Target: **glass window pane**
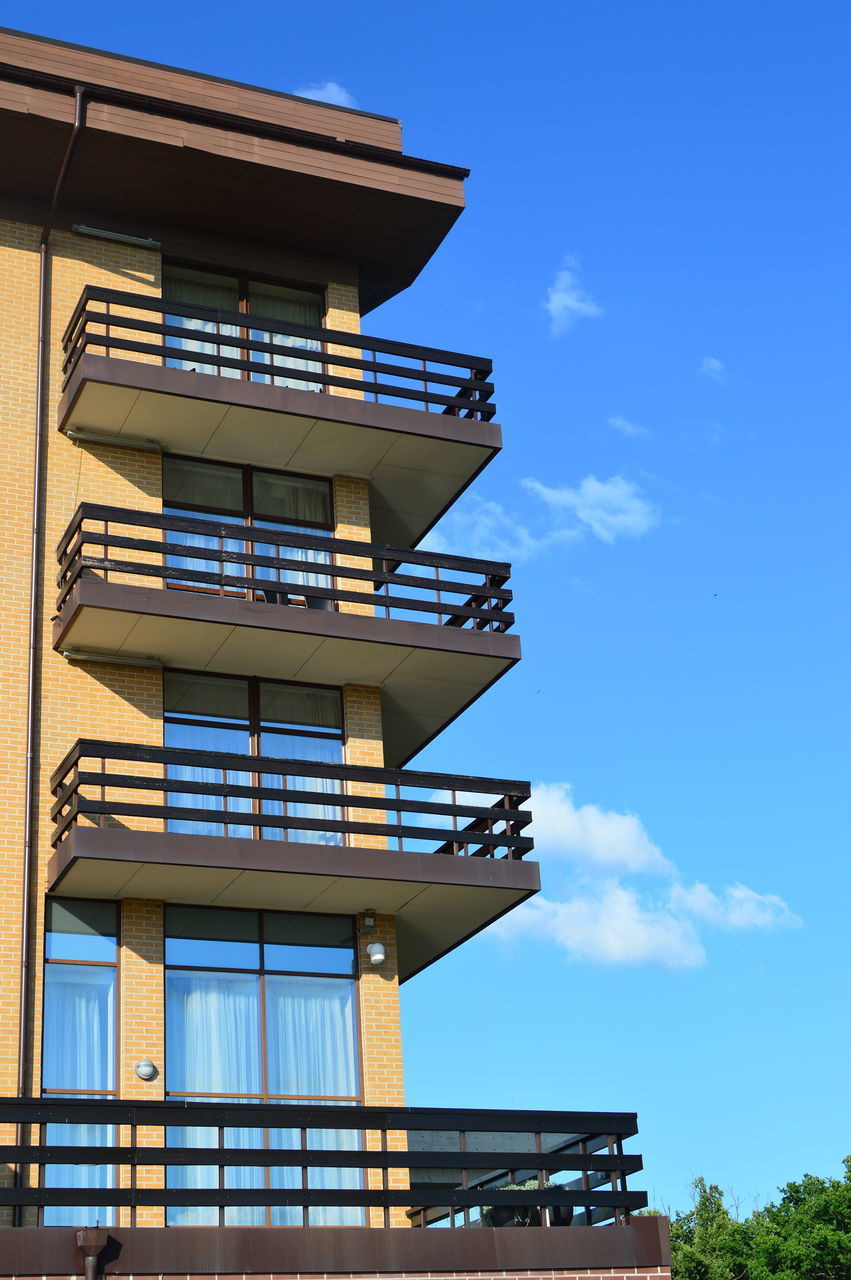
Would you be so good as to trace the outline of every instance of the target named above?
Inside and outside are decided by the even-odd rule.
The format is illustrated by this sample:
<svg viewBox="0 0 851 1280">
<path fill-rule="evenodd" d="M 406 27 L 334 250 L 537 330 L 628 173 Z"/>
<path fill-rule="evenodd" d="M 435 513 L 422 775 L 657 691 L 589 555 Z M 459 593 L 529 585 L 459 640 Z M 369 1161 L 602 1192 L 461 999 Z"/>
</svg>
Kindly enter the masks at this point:
<svg viewBox="0 0 851 1280">
<path fill-rule="evenodd" d="M 264 917 L 264 951 L 266 968 L 303 972 L 349 975 L 354 971 L 354 948 L 353 923 L 349 917 L 301 915 L 278 913 L 266 913 Z"/>
<path fill-rule="evenodd" d="M 260 687 L 261 720 L 263 724 L 276 727 L 293 726 L 341 730 L 341 703 L 339 691 L 335 689 L 261 682 Z"/>
<path fill-rule="evenodd" d="M 166 456 L 163 460 L 163 501 L 167 504 L 189 504 L 196 507 L 219 509 L 223 508 L 240 516 L 243 510 L 243 486 L 241 469 L 235 467 Z"/>
<path fill-rule="evenodd" d="M 80 1090 L 107 1091 L 115 1088 L 115 969 L 111 967 L 53 963 L 45 965 L 44 1036 L 42 1079 L 44 1089 L 73 1091 Z"/>
<path fill-rule="evenodd" d="M 169 1092 L 219 1094 L 260 1094 L 262 1079 L 260 1053 L 259 1000 L 259 977 L 253 974 L 171 971 L 166 972 L 166 1010 L 167 1088 Z"/>
<path fill-rule="evenodd" d="M 116 957 L 117 922 L 116 904 L 111 902 L 91 902 L 51 899 L 47 901 L 45 954 L 47 959 L 58 959 L 114 962 Z"/>
<path fill-rule="evenodd" d="M 167 905 L 165 913 L 165 955 L 167 964 L 248 969 L 259 968 L 258 914 L 254 912 L 211 908 Z"/>
<path fill-rule="evenodd" d="M 357 1091 L 354 1014 L 354 982 L 343 979 L 308 977 L 270 976 L 266 978 L 266 1016 L 269 1090 L 271 1094 L 299 1096 L 354 1097 Z"/>
<path fill-rule="evenodd" d="M 242 679 L 184 673 L 166 670 L 164 674 L 164 708 L 166 713 L 214 719 L 226 719 L 248 721 L 248 684 Z"/>
<path fill-rule="evenodd" d="M 271 472 L 258 471 L 253 473 L 253 508 L 255 516 L 261 516 L 267 520 L 276 520 L 288 525 L 292 521 L 323 525 L 330 528 L 332 521 L 331 513 L 330 490 L 327 481 L 279 474 Z"/>
</svg>

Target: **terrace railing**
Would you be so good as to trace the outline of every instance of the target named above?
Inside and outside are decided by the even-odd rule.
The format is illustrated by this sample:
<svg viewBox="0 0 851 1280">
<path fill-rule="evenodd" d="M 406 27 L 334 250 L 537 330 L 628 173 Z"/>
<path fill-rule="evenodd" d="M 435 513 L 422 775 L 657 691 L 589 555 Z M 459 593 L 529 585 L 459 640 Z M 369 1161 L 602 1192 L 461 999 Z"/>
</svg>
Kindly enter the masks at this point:
<svg viewBox="0 0 851 1280">
<path fill-rule="evenodd" d="M 162 1209 L 167 1223 L 189 1224 L 200 1210 L 209 1226 L 243 1222 L 246 1211 L 276 1211 L 282 1225 L 345 1225 L 455 1228 L 512 1225 L 559 1227 L 627 1223 L 631 1213 L 647 1205 L 646 1193 L 627 1189 L 627 1177 L 643 1168 L 641 1156 L 624 1152 L 624 1141 L 638 1132 L 633 1113 L 400 1108 L 233 1102 L 139 1101 L 41 1099 L 0 1099 L 0 1123 L 19 1126 L 20 1144 L 0 1146 L 0 1160 L 16 1167 L 15 1185 L 0 1186 L 0 1204 L 49 1210 L 51 1224 L 76 1225 L 98 1217 L 101 1225 L 113 1225 L 120 1210 L 130 1210 L 132 1227 L 138 1210 Z"/>
<path fill-rule="evenodd" d="M 85 502 L 77 510 L 58 547 L 59 608 L 81 576 L 120 577 L 123 584 L 134 578 L 141 584 L 194 590 L 226 596 L 239 596 L 273 605 L 296 605 L 316 609 L 336 609 L 341 605 L 366 605 L 377 615 L 482 631 L 506 632 L 513 624 L 512 593 L 505 585 L 511 572 L 508 564 L 328 537 L 311 531 L 297 533 L 222 521 L 145 512 Z"/>
<path fill-rule="evenodd" d="M 64 374 L 67 382 L 81 357 L 87 353 L 159 361 L 170 367 L 336 395 L 354 396 L 467 419 L 490 421 L 495 415 L 490 359 L 244 313 L 211 308 L 89 285 L 84 290 L 63 336 Z"/>
<path fill-rule="evenodd" d="M 530 797 L 529 783 L 485 778 L 237 754 L 225 752 L 153 747 L 87 739 L 76 743 L 51 778 L 55 847 L 79 821 L 113 827 L 126 819 L 156 830 L 347 845 L 356 837 L 371 836 L 377 847 L 400 851 L 474 857 L 520 859 L 533 848 L 532 838 L 521 834 L 531 821 L 531 812 L 520 807 Z M 374 811 L 374 821 L 363 818 Z"/>
</svg>

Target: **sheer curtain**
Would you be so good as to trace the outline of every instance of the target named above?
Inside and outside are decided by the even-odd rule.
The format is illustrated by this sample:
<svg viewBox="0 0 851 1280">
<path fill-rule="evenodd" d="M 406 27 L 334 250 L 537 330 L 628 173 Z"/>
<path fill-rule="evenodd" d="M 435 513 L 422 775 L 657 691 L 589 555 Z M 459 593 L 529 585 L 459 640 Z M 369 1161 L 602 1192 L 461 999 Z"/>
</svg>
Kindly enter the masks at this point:
<svg viewBox="0 0 851 1280">
<path fill-rule="evenodd" d="M 261 1095 L 259 976 L 255 974 L 168 971 L 166 983 L 166 1041 L 168 1048 L 168 1088 L 170 1093 L 209 1095 L 195 1100 L 233 1102 L 234 1098 L 220 1095 Z M 212 1189 L 218 1187 L 218 1169 L 214 1166 L 174 1166 L 167 1169 L 167 1187 L 185 1189 Z M 171 1146 L 217 1148 L 219 1132 L 210 1126 L 168 1128 L 166 1142 Z M 168 1209 L 168 1225 L 217 1225 L 219 1215 L 216 1207 L 175 1207 Z M 263 1168 L 239 1167 L 225 1169 L 225 1186 L 239 1188 L 263 1185 Z M 225 1146 L 249 1149 L 263 1145 L 261 1129 L 241 1128 L 225 1131 Z M 226 1225 L 254 1225 L 264 1220 L 262 1208 L 228 1208 L 225 1212 Z"/>
<path fill-rule="evenodd" d="M 217 353 L 227 358 L 246 359 L 248 354 L 240 348 L 220 346 L 218 342 L 208 341 L 193 335 L 240 336 L 240 326 L 221 322 L 214 317 L 206 318 L 187 317 L 173 314 L 166 316 L 166 324 L 180 327 L 188 336 L 166 338 L 167 347 L 191 353 L 191 358 L 166 357 L 168 367 L 238 378 L 242 376 L 240 370 L 221 367 L 199 361 L 197 357 Z M 164 275 L 163 294 L 164 299 L 220 311 L 236 312 L 239 308 L 239 292 L 237 279 L 211 273 L 173 268 Z"/>
<path fill-rule="evenodd" d="M 43 1072 L 43 1089 L 69 1091 L 85 1090 L 112 1091 L 115 1087 L 115 970 L 108 966 L 50 963 L 45 968 Z M 113 1168 L 87 1165 L 46 1166 L 44 1175 L 46 1187 L 107 1188 L 115 1185 Z M 115 1130 L 110 1126 L 86 1124 L 53 1124 L 46 1126 L 45 1143 L 72 1146 L 109 1146 L 115 1142 Z M 114 1225 L 114 1210 L 105 1206 L 45 1206 L 43 1220 L 44 1226 Z"/>
<path fill-rule="evenodd" d="M 270 1092 L 336 1098 L 354 1097 L 358 1091 L 354 1006 L 354 982 L 342 979 L 275 975 L 266 976 L 266 1031 Z M 364 1185 L 361 1169 L 315 1167 L 308 1171 L 308 1186 L 313 1189 L 356 1190 Z M 320 1150 L 357 1150 L 361 1145 L 360 1132 L 346 1129 L 308 1129 L 308 1147 Z M 364 1212 L 360 1207 L 316 1206 L 308 1211 L 311 1226 L 356 1226 L 364 1224 Z"/>
<path fill-rule="evenodd" d="M 294 376 L 295 373 L 321 372 L 322 364 L 305 353 L 322 351 L 319 338 L 286 335 L 257 327 L 259 317 L 318 328 L 323 324 L 323 302 L 321 296 L 304 291 L 252 282 L 249 287 L 251 313 L 255 316 L 250 335 L 251 339 L 283 348 L 281 354 L 261 351 L 252 351 L 251 358 L 253 362 L 272 365 L 275 374 L 251 373 L 251 380 L 315 392 L 321 391 L 321 384 Z M 283 354 L 288 348 L 293 354 Z"/>
</svg>

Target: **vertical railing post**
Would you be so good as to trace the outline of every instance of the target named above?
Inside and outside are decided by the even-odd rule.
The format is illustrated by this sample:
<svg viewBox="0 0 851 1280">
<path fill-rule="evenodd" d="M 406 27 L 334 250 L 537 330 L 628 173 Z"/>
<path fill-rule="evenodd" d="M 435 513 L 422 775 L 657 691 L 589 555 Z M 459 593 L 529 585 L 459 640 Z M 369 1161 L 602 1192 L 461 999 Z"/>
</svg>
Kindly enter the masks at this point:
<svg viewBox="0 0 851 1280">
<path fill-rule="evenodd" d="M 551 1210 L 549 1205 L 542 1203 L 540 1206 L 541 1226 L 548 1227 L 552 1225 L 551 1220 Z M 545 1189 L 549 1181 L 547 1171 L 539 1168 L 537 1172 L 539 1188 L 541 1190 Z M 535 1143 L 536 1153 L 540 1155 L 543 1154 L 543 1137 L 541 1132 L 535 1132 Z"/>
</svg>

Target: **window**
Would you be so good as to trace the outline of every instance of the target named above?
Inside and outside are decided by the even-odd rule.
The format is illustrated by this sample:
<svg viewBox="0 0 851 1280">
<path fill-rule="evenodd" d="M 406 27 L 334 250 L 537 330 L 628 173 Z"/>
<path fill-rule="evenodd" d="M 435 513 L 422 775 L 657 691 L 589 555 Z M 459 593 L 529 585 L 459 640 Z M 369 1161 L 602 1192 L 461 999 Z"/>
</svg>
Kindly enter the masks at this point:
<svg viewBox="0 0 851 1280">
<path fill-rule="evenodd" d="M 164 672 L 165 747 L 210 751 L 338 764 L 343 760 L 342 710 L 339 689 L 178 671 Z M 172 819 L 168 830 L 207 835 L 304 841 L 326 844 L 340 844 L 340 833 L 321 829 L 323 823 L 331 823 L 341 816 L 336 806 L 321 803 L 321 797 L 338 791 L 337 780 L 319 777 L 264 775 L 246 770 L 226 770 L 211 764 L 169 765 L 169 778 L 249 787 L 256 784 L 280 792 L 280 798 L 255 801 L 249 798 L 176 793 L 171 796 L 171 805 L 193 808 L 204 807 L 224 813 L 222 822 Z M 276 826 L 252 826 L 249 816 L 257 803 L 262 814 L 294 821 Z M 317 793 L 317 802 L 292 802 L 287 799 L 287 789 Z M 316 827 L 298 827 L 298 818 L 320 825 Z"/>
<path fill-rule="evenodd" d="M 167 455 L 163 460 L 163 508 L 166 515 L 190 515 L 198 519 L 242 524 L 284 532 L 314 533 L 320 537 L 331 534 L 333 525 L 330 482 L 322 479 Z M 273 560 L 331 564 L 330 554 L 324 550 L 222 537 L 212 531 L 210 535 L 170 531 L 170 542 L 228 553 L 228 559 L 170 556 L 168 564 L 175 569 L 252 576 L 270 584 L 254 591 L 233 586 L 227 592 L 275 603 L 298 603 L 310 608 L 329 609 L 332 601 L 297 590 L 306 587 L 328 588 L 332 581 L 327 575 L 273 564 L 246 565 L 237 558 L 248 552 Z M 179 577 L 178 572 L 168 585 L 217 591 L 216 585 Z"/>
<path fill-rule="evenodd" d="M 360 1101 L 355 1002 L 355 933 L 350 917 L 231 910 L 169 905 L 166 909 L 166 1086 L 169 1097 L 201 1101 L 309 1102 L 333 1105 Z M 363 1211 L 343 1208 L 251 1207 L 170 1209 L 169 1225 L 362 1225 Z M 362 1185 L 359 1169 L 267 1169 L 248 1166 L 224 1169 L 225 1188 L 305 1186 L 320 1189 L 352 1189 Z M 359 1133 L 331 1128 L 309 1130 L 287 1127 L 284 1111 L 280 1129 L 236 1128 L 225 1130 L 224 1146 L 298 1148 L 359 1149 Z M 171 1167 L 167 1174 L 169 1187 L 203 1188 L 219 1186 L 217 1167 Z M 175 1147 L 217 1147 L 218 1135 L 214 1128 L 170 1128 L 166 1141 Z"/>
<path fill-rule="evenodd" d="M 288 331 L 297 326 L 321 328 L 325 303 L 320 293 L 183 267 L 166 267 L 163 280 L 163 298 L 196 310 L 205 309 L 211 314 L 167 315 L 166 323 L 190 332 L 193 336 L 167 338 L 168 345 L 192 354 L 187 358 L 168 358 L 168 366 L 199 372 L 239 378 L 308 391 L 321 391 L 321 384 L 310 380 L 309 374 L 321 372 L 322 366 L 310 353 L 322 351 L 319 337 Z M 227 346 L 220 341 L 228 336 L 255 343 L 256 347 Z M 242 370 L 234 365 L 244 361 L 269 366 L 269 373 L 261 369 Z M 216 354 L 218 363 L 207 363 L 197 358 Z M 263 319 L 278 323 L 274 329 L 263 328 Z M 215 313 L 227 313 L 228 319 L 220 319 Z"/>
<path fill-rule="evenodd" d="M 109 902 L 48 899 L 46 913 L 42 1077 L 42 1093 L 47 1096 L 114 1098 L 116 1094 L 117 905 Z M 44 1185 L 87 1188 L 114 1187 L 114 1171 L 105 1166 L 47 1166 Z M 115 1143 L 115 1129 L 106 1125 L 53 1124 L 46 1126 L 45 1143 L 62 1145 L 107 1146 Z M 105 1207 L 45 1206 L 43 1226 L 113 1224 L 113 1210 Z"/>
</svg>

